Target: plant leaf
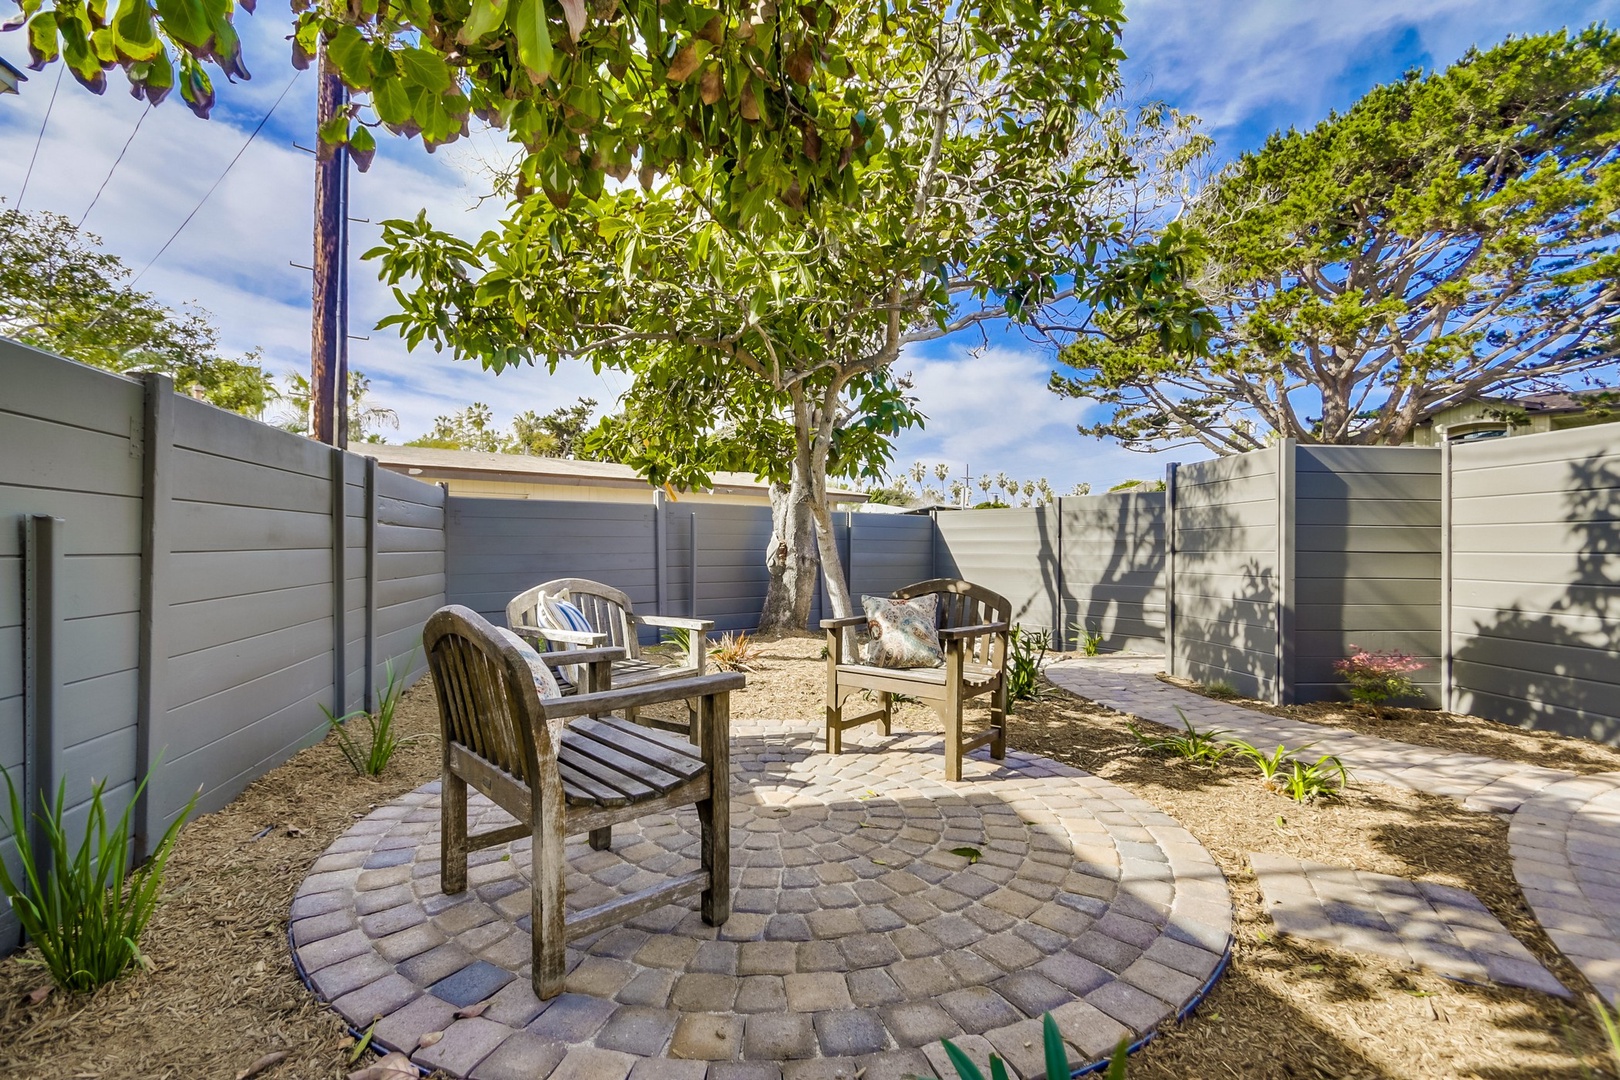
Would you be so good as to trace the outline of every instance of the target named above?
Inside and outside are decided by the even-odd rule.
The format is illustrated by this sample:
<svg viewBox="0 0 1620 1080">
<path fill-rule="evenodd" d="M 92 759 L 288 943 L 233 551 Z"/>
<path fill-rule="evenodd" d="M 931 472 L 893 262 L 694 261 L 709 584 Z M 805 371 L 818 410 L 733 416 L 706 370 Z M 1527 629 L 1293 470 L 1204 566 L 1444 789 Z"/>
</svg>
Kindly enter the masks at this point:
<svg viewBox="0 0 1620 1080">
<path fill-rule="evenodd" d="M 974 864 L 982 858 L 982 853 L 979 849 L 972 847 L 965 846 L 956 848 L 950 850 L 950 854 L 956 855 L 967 859 L 970 865 Z"/>
</svg>

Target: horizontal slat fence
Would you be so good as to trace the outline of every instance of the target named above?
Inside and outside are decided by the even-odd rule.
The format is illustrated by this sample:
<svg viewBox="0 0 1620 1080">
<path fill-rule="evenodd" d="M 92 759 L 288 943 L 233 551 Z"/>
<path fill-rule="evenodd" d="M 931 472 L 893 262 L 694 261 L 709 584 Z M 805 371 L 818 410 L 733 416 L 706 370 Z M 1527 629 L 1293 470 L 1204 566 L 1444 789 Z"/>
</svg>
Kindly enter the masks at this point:
<svg viewBox="0 0 1620 1080">
<path fill-rule="evenodd" d="M 109 816 L 121 814 L 140 774 L 154 774 L 135 815 L 138 854 L 200 788 L 199 811 L 219 809 L 251 780 L 325 733 L 322 705 L 339 712 L 366 706 L 388 662 L 416 655 L 410 675 L 421 672 L 421 621 L 444 601 L 443 490 L 404 477 L 381 474 L 366 460 L 175 394 L 168 378 L 114 376 L 0 338 L 0 694 L 0 759 L 32 804 L 66 777 L 69 828 L 82 829 L 93 783 L 105 780 Z M 0 912 L 0 953 L 16 944 L 19 932 L 9 907 Z M 0 831 L 0 857 L 16 870 L 16 843 Z"/>
</svg>

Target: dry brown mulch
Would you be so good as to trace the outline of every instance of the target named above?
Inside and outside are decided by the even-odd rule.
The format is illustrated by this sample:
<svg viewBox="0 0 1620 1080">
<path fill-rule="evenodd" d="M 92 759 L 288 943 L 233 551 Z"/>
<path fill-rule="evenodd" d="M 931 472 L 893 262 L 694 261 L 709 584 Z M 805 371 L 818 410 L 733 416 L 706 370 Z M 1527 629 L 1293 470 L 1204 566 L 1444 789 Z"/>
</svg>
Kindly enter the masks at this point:
<svg viewBox="0 0 1620 1080">
<path fill-rule="evenodd" d="M 1464 811 L 1449 799 L 1374 785 L 1357 785 L 1341 802 L 1302 807 L 1266 792 L 1238 765 L 1196 771 L 1138 754 L 1118 714 L 1050 688 L 1046 700 L 1018 706 L 1012 725 L 1012 744 L 1104 775 L 1172 814 L 1204 842 L 1227 875 L 1237 908 L 1233 965 L 1195 1016 L 1132 1057 L 1132 1080 L 1203 1077 L 1316 1078 L 1578 1077 L 1599 1066 L 1597 1029 L 1582 1009 L 1526 991 L 1466 986 L 1390 964 L 1276 937 L 1264 915 L 1245 853 L 1268 850 L 1473 889 L 1562 980 L 1584 993 L 1587 987 L 1534 926 L 1510 873 L 1503 818 Z M 187 825 L 169 870 L 167 894 L 142 944 L 155 965 L 84 998 L 55 993 L 33 1006 L 24 997 L 47 979 L 16 956 L 0 963 L 0 1076 L 59 1078 L 231 1077 L 267 1052 L 286 1049 L 290 1058 L 262 1075 L 277 1080 L 343 1076 L 349 1040 L 335 1015 L 316 1003 L 294 974 L 285 939 L 291 895 L 310 864 L 354 819 L 436 775 L 440 750 L 431 740 L 404 748 L 382 780 L 357 779 L 329 740 L 306 750 L 253 784 L 232 805 Z M 797 719 L 820 716 L 825 683 L 818 637 L 767 641 L 749 687 L 733 699 L 733 716 Z M 424 684 L 408 694 L 398 715 L 403 731 L 432 731 L 437 724 L 430 692 Z M 934 728 L 933 716 L 918 705 L 901 705 L 896 717 L 904 727 Z"/>
<path fill-rule="evenodd" d="M 1161 681 L 1207 697 L 1273 715 L 1326 726 L 1339 727 L 1382 738 L 1463 753 L 1485 755 L 1516 762 L 1586 774 L 1620 770 L 1620 748 L 1553 732 L 1518 728 L 1487 719 L 1435 709 L 1386 708 L 1379 712 L 1347 702 L 1322 702 L 1279 706 L 1253 699 L 1209 694 L 1204 686 L 1188 679 L 1160 674 Z"/>
</svg>

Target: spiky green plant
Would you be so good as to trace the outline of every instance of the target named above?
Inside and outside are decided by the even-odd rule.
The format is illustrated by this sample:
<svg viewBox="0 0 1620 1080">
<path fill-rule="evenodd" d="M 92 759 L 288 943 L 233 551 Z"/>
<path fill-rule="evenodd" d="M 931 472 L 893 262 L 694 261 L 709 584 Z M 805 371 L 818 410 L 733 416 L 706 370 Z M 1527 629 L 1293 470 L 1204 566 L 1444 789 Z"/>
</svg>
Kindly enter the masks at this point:
<svg viewBox="0 0 1620 1080">
<path fill-rule="evenodd" d="M 1278 785 L 1277 776 L 1284 771 L 1292 756 L 1302 753 L 1314 744 L 1305 744 L 1297 748 L 1289 749 L 1282 744 L 1278 744 L 1274 752 L 1268 754 L 1252 744 L 1240 739 L 1227 740 L 1235 753 L 1253 763 L 1261 774 L 1263 783 L 1268 787 L 1274 787 Z"/>
<path fill-rule="evenodd" d="M 1046 655 L 1052 644 L 1051 633 L 1047 631 L 1028 631 L 1015 624 L 1009 631 L 1007 665 L 1006 671 L 1008 711 L 1012 711 L 1018 702 L 1039 699 L 1041 695 L 1040 678 Z"/>
<path fill-rule="evenodd" d="M 1290 768 L 1280 774 L 1280 785 L 1282 792 L 1295 801 L 1302 803 L 1314 801 L 1318 799 L 1338 797 L 1349 783 L 1349 772 L 1338 757 L 1331 755 L 1324 755 L 1311 764 L 1295 760 L 1289 762 Z"/>
<path fill-rule="evenodd" d="M 141 779 L 115 826 L 109 828 L 104 802 L 105 778 L 93 784 L 85 829 L 76 851 L 72 851 L 63 818 L 66 807 L 66 777 L 60 782 L 54 804 L 41 792 L 41 810 L 34 815 L 44 831 L 45 851 L 35 850 L 22 803 L 8 771 L 0 768 L 8 790 L 10 823 L 22 870 L 22 882 L 16 881 L 0 859 L 0 888 L 9 900 L 23 930 L 40 954 L 37 963 L 47 969 L 58 988 L 72 992 L 90 991 L 120 976 L 132 963 L 145 963 L 138 942 L 158 903 L 166 863 L 201 791 L 195 793 L 157 842 L 149 860 L 130 872 L 131 812 L 144 791 L 150 775 Z"/>
<path fill-rule="evenodd" d="M 1043 1015 L 1043 1053 L 1046 1077 L 1053 1078 L 1068 1077 L 1071 1073 L 1067 1051 L 1051 1013 Z M 983 1071 L 958 1047 L 946 1039 L 942 1044 L 957 1073 L 958 1080 L 986 1080 Z M 1104 1075 L 1104 1080 L 1125 1080 L 1129 1040 L 1121 1040 L 1110 1058 L 1109 1068 Z M 990 1080 L 1008 1080 L 1007 1067 L 1000 1057 L 993 1054 L 989 1058 Z"/>
<path fill-rule="evenodd" d="M 1178 757 L 1198 766 L 1213 766 L 1235 748 L 1231 743 L 1223 741 L 1221 737 L 1227 733 L 1224 729 L 1197 730 L 1182 711 L 1177 707 L 1176 711 L 1181 720 L 1185 731 L 1160 736 L 1147 733 L 1133 721 L 1128 721 L 1126 727 L 1139 746 L 1146 751 Z"/>
<path fill-rule="evenodd" d="M 394 729 L 394 713 L 404 690 L 403 682 L 390 659 L 385 663 L 386 685 L 374 713 L 357 710 L 338 718 L 325 705 L 320 706 L 345 758 L 359 775 L 380 776 L 396 751 L 402 746 L 428 736 L 424 733 L 400 737 Z M 370 736 L 364 746 L 348 724 L 356 719 L 365 721 Z"/>
</svg>

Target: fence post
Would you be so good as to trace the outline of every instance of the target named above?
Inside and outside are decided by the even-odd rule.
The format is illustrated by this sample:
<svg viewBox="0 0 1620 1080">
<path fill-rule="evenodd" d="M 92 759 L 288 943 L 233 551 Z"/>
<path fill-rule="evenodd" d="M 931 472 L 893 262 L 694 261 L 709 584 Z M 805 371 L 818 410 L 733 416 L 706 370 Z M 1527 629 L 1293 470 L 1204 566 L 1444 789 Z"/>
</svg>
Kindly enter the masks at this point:
<svg viewBox="0 0 1620 1080">
<path fill-rule="evenodd" d="M 333 683 L 333 712 L 337 717 L 347 713 L 346 661 L 346 468 L 344 451 L 334 446 L 330 451 L 331 475 L 330 507 L 332 523 L 333 631 L 332 679 Z"/>
<path fill-rule="evenodd" d="M 1281 440 L 1277 445 L 1277 512 L 1276 659 L 1276 680 L 1273 693 L 1273 704 L 1294 704 L 1296 693 L 1294 672 L 1296 649 L 1294 638 L 1294 587 L 1296 536 L 1295 532 L 1296 442 L 1292 438 Z"/>
<path fill-rule="evenodd" d="M 1176 533 L 1176 520 L 1179 462 L 1169 462 L 1166 468 L 1164 515 L 1165 570 L 1163 579 L 1164 597 L 1164 638 L 1166 673 L 1177 676 L 1175 630 L 1176 620 L 1175 597 Z"/>
<path fill-rule="evenodd" d="M 54 801 L 60 777 L 62 748 L 57 717 L 59 692 L 62 684 L 60 658 L 62 616 L 57 593 L 63 582 L 62 564 L 65 520 L 47 515 L 28 515 L 21 519 L 24 560 L 23 626 L 24 749 L 25 759 L 23 799 L 30 813 L 26 827 L 35 851 L 48 861 L 50 851 L 38 813 L 41 794 Z"/>
<path fill-rule="evenodd" d="M 136 747 L 137 779 L 149 775 L 160 747 L 154 744 L 168 703 L 162 674 L 167 670 L 171 553 L 173 548 L 170 488 L 174 442 L 174 390 L 171 376 L 148 372 L 141 377 L 145 388 L 143 430 L 141 575 L 140 580 Z M 134 808 L 135 858 L 149 857 L 155 838 L 162 833 L 161 816 L 154 805 L 153 784 L 145 786 Z"/>
<path fill-rule="evenodd" d="M 699 596 L 699 551 L 698 547 L 699 527 L 697 511 L 694 506 L 689 519 L 689 536 L 690 548 L 689 552 L 690 570 L 690 618 L 699 618 L 698 608 Z"/>
<path fill-rule="evenodd" d="M 653 531 L 655 590 L 655 615 L 666 615 L 668 589 L 666 495 L 662 488 L 653 491 Z"/>
<path fill-rule="evenodd" d="M 1056 519 L 1055 535 L 1056 545 L 1055 581 L 1056 589 L 1053 612 L 1055 625 L 1053 631 L 1059 652 L 1063 650 L 1066 643 L 1065 632 L 1066 622 L 1065 596 L 1062 498 L 1055 498 L 1049 505 Z"/>
<path fill-rule="evenodd" d="M 374 711 L 376 683 L 375 662 L 378 568 L 378 510 L 377 459 L 366 455 L 363 459 L 364 477 L 366 586 L 365 590 L 364 665 L 364 707 L 368 713 Z"/>
<path fill-rule="evenodd" d="M 1443 440 L 1440 447 L 1440 508 L 1441 580 L 1440 584 L 1439 707 L 1448 712 L 1456 712 L 1453 661 L 1453 511 L 1452 500 L 1453 474 L 1453 448 L 1450 440 Z"/>
</svg>

